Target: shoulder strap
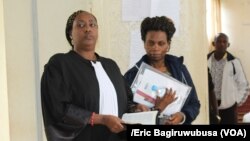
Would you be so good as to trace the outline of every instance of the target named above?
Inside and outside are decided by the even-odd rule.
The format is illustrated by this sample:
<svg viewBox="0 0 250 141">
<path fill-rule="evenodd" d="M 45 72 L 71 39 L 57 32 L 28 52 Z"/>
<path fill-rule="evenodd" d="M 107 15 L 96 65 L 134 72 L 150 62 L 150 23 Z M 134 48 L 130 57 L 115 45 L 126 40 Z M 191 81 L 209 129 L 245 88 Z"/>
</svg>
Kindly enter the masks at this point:
<svg viewBox="0 0 250 141">
<path fill-rule="evenodd" d="M 236 72 L 235 67 L 233 62 L 231 61 L 233 68 L 233 73 L 235 76 Z"/>
<path fill-rule="evenodd" d="M 182 71 L 181 74 L 182 72 L 182 82 L 186 84 L 188 84 L 184 75 Z"/>
</svg>

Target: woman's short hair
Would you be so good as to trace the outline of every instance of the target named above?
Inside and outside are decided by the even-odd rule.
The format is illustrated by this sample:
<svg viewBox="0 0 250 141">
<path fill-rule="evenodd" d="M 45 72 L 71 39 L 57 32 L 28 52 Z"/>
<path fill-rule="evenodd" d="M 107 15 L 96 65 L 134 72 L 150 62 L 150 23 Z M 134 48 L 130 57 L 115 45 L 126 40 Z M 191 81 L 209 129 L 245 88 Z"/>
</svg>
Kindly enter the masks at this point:
<svg viewBox="0 0 250 141">
<path fill-rule="evenodd" d="M 176 29 L 172 20 L 169 18 L 165 16 L 160 16 L 162 17 L 155 16 L 157 17 L 151 17 L 153 18 L 148 17 L 143 20 L 141 24 L 141 39 L 145 42 L 147 32 L 150 31 L 161 31 L 165 32 L 167 36 L 167 39 L 170 43 L 172 38 L 174 33 L 175 33 Z"/>
</svg>

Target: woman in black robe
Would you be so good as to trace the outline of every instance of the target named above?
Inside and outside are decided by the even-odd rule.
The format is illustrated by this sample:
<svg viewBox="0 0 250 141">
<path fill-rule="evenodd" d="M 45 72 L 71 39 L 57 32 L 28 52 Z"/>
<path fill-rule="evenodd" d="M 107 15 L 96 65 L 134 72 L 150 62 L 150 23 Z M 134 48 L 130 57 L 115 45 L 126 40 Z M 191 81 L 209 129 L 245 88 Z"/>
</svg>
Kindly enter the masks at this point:
<svg viewBox="0 0 250 141">
<path fill-rule="evenodd" d="M 124 112 L 128 112 L 129 108 L 129 100 L 130 89 L 126 85 L 117 65 L 113 60 L 102 57 L 95 53 L 95 46 L 98 35 L 98 27 L 96 18 L 91 14 L 85 11 L 77 11 L 70 16 L 67 22 L 66 29 L 66 36 L 72 48 L 72 50 L 64 54 L 57 54 L 51 57 L 49 61 L 45 66 L 41 82 L 42 107 L 46 134 L 48 141 L 81 141 L 114 140 L 118 140 L 121 138 L 115 133 L 119 133 L 125 129 L 120 118 Z M 106 73 L 111 82 L 107 87 L 114 89 L 113 94 L 117 98 L 117 102 L 112 101 L 117 109 L 117 113 L 116 111 L 110 114 L 99 114 L 99 102 L 100 96 L 99 81 L 92 63 L 96 63 L 99 62 Z"/>
</svg>

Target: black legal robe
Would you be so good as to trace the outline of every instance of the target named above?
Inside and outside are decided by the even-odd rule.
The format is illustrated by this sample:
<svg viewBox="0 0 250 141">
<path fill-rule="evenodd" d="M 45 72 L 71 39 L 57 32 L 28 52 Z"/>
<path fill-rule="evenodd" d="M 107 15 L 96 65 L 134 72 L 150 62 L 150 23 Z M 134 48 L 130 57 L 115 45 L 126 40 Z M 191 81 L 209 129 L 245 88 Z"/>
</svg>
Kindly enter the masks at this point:
<svg viewBox="0 0 250 141">
<path fill-rule="evenodd" d="M 100 125 L 89 126 L 88 122 L 92 112 L 99 113 L 99 90 L 98 81 L 96 77 L 94 69 L 92 66 L 90 61 L 83 58 L 74 51 L 71 51 L 65 54 L 57 54 L 51 57 L 49 61 L 45 66 L 41 81 L 41 90 L 42 108 L 45 130 L 48 141 L 117 141 L 122 138 L 117 134 L 111 133 L 107 127 Z M 110 59 L 98 56 L 98 58 L 114 86 L 117 94 L 118 106 L 118 113 L 120 118 L 125 112 L 127 112 L 132 103 L 132 94 L 121 73 L 116 63 Z"/>
</svg>

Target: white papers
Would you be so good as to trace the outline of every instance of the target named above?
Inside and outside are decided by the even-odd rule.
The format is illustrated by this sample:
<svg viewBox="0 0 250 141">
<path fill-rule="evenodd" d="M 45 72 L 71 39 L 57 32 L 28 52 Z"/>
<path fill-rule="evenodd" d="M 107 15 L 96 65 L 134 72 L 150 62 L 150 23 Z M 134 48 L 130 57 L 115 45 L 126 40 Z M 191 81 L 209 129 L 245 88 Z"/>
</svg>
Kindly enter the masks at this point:
<svg viewBox="0 0 250 141">
<path fill-rule="evenodd" d="M 134 98 L 133 100 L 138 103 L 143 104 L 149 107 L 150 108 L 154 106 L 154 103 L 157 95 L 159 91 L 154 90 L 157 89 L 163 89 L 168 88 L 168 89 L 172 88 L 173 91 L 176 91 L 176 94 L 177 100 L 176 100 L 165 108 L 162 113 L 165 115 L 169 116 L 175 113 L 180 111 L 185 101 L 191 90 L 191 87 L 175 79 L 170 76 L 163 73 L 144 63 L 142 63 L 135 79 L 131 86 L 131 88 L 134 94 Z"/>
<path fill-rule="evenodd" d="M 150 8 L 151 0 L 123 0 L 122 3 L 122 17 L 123 21 L 137 21 L 141 20 L 146 17 L 150 15 Z"/>
<path fill-rule="evenodd" d="M 156 125 L 157 123 L 157 119 L 158 111 L 149 111 L 145 112 L 131 113 L 127 113 L 123 114 L 122 119 L 126 124 L 135 124 L 150 125 Z"/>
<path fill-rule="evenodd" d="M 129 60 L 130 58 L 129 64 L 129 68 L 131 68 L 139 59 L 140 61 L 141 56 L 142 56 L 146 53 L 143 45 L 143 41 L 141 39 L 141 35 L 139 30 L 133 30 L 135 31 L 131 31 L 130 40 L 131 38 L 130 43 L 130 55 Z"/>
<path fill-rule="evenodd" d="M 180 10 L 180 4 L 179 0 L 152 0 L 151 3 L 151 11 L 150 15 L 151 17 L 156 16 L 166 16 L 173 20 L 176 28 L 176 31 L 175 36 L 178 36 L 179 34 L 179 28 L 180 20 L 179 16 Z"/>
<path fill-rule="evenodd" d="M 122 20 L 125 21 L 140 21 L 146 17 L 161 16 L 165 15 L 166 16 L 171 18 L 175 23 L 176 27 L 179 27 L 179 17 L 180 5 L 180 1 L 178 0 L 122 0 Z"/>
</svg>

